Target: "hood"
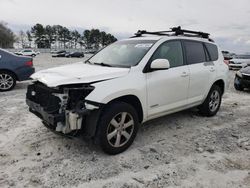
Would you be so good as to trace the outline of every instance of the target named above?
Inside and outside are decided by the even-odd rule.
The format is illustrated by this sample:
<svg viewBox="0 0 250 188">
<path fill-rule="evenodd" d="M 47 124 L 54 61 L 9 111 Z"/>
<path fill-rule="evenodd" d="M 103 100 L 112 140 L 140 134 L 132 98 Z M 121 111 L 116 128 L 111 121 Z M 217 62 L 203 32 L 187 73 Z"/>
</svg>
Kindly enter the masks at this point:
<svg viewBox="0 0 250 188">
<path fill-rule="evenodd" d="M 250 67 L 249 66 L 247 67 L 243 68 L 239 71 L 244 74 L 249 74 L 250 76 Z"/>
<path fill-rule="evenodd" d="M 52 68 L 45 70 L 40 71 L 32 75 L 31 78 L 35 80 L 39 81 L 43 83 L 49 87 L 55 87 L 57 86 L 70 84 L 89 83 L 104 80 L 115 78 L 119 77 L 124 76 L 128 73 L 130 69 L 128 68 L 105 67 L 103 66 L 86 64 L 82 62 L 78 62 L 80 63 L 76 63 L 68 65 Z"/>
</svg>

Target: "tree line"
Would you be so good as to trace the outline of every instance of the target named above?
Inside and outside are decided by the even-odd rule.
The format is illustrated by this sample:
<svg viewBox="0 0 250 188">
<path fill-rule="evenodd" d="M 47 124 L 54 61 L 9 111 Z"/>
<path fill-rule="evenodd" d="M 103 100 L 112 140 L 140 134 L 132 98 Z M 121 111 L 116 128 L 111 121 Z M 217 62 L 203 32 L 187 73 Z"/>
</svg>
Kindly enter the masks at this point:
<svg viewBox="0 0 250 188">
<path fill-rule="evenodd" d="M 101 31 L 98 29 L 85 30 L 82 34 L 80 33 L 76 30 L 70 30 L 66 27 L 59 25 L 52 25 L 54 26 L 48 25 L 44 26 L 41 24 L 35 24 L 31 29 L 31 30 L 26 32 L 27 37 L 30 42 L 34 40 L 38 48 L 52 48 L 52 46 L 55 48 L 77 48 L 77 46 L 79 46 L 87 48 L 94 48 L 98 49 L 100 47 L 105 46 L 116 41 L 117 40 L 114 36 L 109 33 L 104 32 L 106 31 Z"/>
<path fill-rule="evenodd" d="M 14 43 L 16 39 L 14 34 L 6 25 L 8 24 L 2 23 L 0 21 L 0 48 L 11 48 L 13 47 L 13 43 Z"/>
<path fill-rule="evenodd" d="M 16 35 L 6 26 L 8 24 L 0 23 L 0 48 L 12 48 L 14 43 L 17 42 L 21 48 L 29 48 L 35 45 L 38 48 L 80 48 L 93 49 L 93 48 L 97 49 L 101 47 L 105 46 L 118 40 L 111 34 L 101 30 L 97 29 L 86 30 L 82 33 L 76 30 L 71 30 L 66 27 L 59 25 L 48 25 L 44 26 L 38 23 L 30 28 L 27 32 L 21 31 Z"/>
</svg>

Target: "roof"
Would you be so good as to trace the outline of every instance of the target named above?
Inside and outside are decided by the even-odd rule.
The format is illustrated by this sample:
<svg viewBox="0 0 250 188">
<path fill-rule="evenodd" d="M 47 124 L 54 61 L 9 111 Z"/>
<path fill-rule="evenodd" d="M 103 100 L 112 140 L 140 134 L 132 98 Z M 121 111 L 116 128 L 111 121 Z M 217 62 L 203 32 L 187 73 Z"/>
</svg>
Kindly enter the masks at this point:
<svg viewBox="0 0 250 188">
<path fill-rule="evenodd" d="M 124 39 L 123 40 L 123 41 L 130 40 L 152 40 L 150 41 L 154 40 L 157 41 L 161 39 L 166 39 L 170 40 L 177 39 L 192 40 L 194 40 L 202 42 L 206 42 L 211 43 L 211 41 L 206 40 L 208 39 L 202 38 L 194 37 L 180 36 L 182 35 L 176 36 L 160 36 L 144 35 L 146 36 L 132 38 Z"/>
</svg>

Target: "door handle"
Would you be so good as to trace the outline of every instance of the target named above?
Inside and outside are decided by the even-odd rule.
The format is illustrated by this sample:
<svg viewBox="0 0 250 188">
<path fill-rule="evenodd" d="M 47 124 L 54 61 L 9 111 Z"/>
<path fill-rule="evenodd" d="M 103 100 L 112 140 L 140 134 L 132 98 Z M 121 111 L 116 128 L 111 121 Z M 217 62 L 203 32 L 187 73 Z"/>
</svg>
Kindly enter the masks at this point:
<svg viewBox="0 0 250 188">
<path fill-rule="evenodd" d="M 185 77 L 189 76 L 187 72 L 183 72 L 181 75 L 181 77 Z"/>
<path fill-rule="evenodd" d="M 210 72 L 214 72 L 215 70 L 212 66 L 210 69 Z"/>
</svg>

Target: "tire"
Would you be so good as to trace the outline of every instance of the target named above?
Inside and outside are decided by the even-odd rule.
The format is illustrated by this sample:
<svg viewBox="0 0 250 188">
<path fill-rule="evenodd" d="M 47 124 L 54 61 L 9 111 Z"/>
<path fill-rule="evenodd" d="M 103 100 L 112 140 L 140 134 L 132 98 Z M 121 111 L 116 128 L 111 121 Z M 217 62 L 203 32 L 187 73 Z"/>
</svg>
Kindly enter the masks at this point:
<svg viewBox="0 0 250 188">
<path fill-rule="evenodd" d="M 138 116 L 136 110 L 130 105 L 126 103 L 122 102 L 116 102 L 112 103 L 105 108 L 99 120 L 97 133 L 96 138 L 100 146 L 104 152 L 108 154 L 113 155 L 120 153 L 126 150 L 133 142 L 136 136 L 138 129 L 139 125 Z"/>
<path fill-rule="evenodd" d="M 235 78 L 234 83 L 234 88 L 239 91 L 243 91 L 244 89 L 244 88 L 238 79 L 239 78 Z"/>
<path fill-rule="evenodd" d="M 216 115 L 220 107 L 221 103 L 222 93 L 221 88 L 217 85 L 213 85 L 210 90 L 207 96 L 207 97 L 201 106 L 199 107 L 200 113 L 204 116 L 210 117 Z"/>
<path fill-rule="evenodd" d="M 34 54 L 32 54 L 32 57 L 36 57 L 36 55 Z"/>
<path fill-rule="evenodd" d="M 6 71 L 0 71 L 0 92 L 10 91 L 11 90 L 15 87 L 16 83 L 16 77 L 13 73 Z"/>
</svg>

